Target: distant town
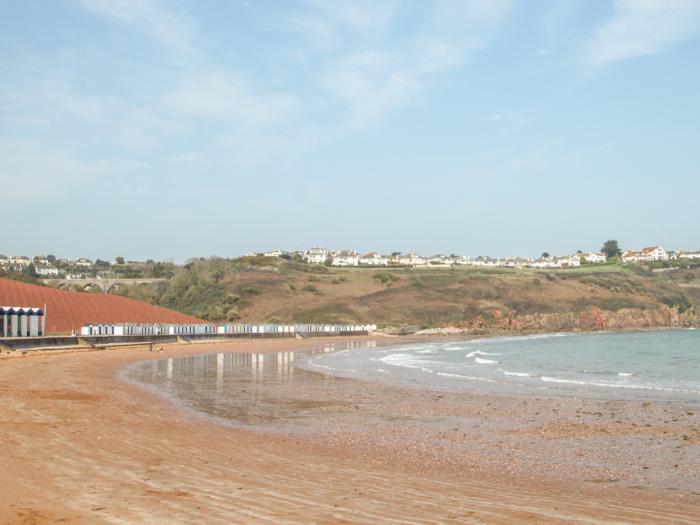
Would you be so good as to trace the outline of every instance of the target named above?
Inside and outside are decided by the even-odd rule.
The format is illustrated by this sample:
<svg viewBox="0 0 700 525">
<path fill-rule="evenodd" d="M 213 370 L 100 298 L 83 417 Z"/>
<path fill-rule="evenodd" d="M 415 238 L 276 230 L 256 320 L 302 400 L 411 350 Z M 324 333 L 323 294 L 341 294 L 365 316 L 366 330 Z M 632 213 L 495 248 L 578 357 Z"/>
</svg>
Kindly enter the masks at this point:
<svg viewBox="0 0 700 525">
<path fill-rule="evenodd" d="M 352 250 L 335 250 L 321 247 L 292 251 L 277 250 L 266 252 L 246 253 L 243 257 L 278 257 L 312 265 L 323 265 L 337 267 L 406 267 L 421 268 L 460 266 L 507 268 L 557 269 L 575 268 L 586 265 L 649 263 L 682 260 L 700 260 L 700 250 L 681 250 L 671 251 L 657 245 L 635 250 L 619 251 L 615 243 L 605 252 L 579 252 L 568 255 L 551 255 L 545 251 L 539 258 L 510 257 L 496 258 L 485 256 L 472 257 L 458 254 L 425 256 L 414 253 L 394 252 L 390 254 L 375 252 L 362 253 Z M 82 257 L 75 259 L 58 258 L 53 255 L 13 256 L 0 255 L 0 272 L 20 272 L 42 279 L 79 279 L 108 277 L 123 278 L 170 278 L 177 267 L 173 262 L 167 262 L 126 260 L 120 256 L 110 261 Z"/>
</svg>

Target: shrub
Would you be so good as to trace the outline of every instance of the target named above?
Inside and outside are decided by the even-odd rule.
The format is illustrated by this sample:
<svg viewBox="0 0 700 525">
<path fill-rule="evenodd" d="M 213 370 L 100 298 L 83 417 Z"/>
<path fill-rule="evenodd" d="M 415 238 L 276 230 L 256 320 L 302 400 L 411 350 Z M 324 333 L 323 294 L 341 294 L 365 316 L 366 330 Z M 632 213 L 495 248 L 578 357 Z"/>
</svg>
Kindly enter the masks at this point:
<svg viewBox="0 0 700 525">
<path fill-rule="evenodd" d="M 392 273 L 388 272 L 376 272 L 371 276 L 382 284 L 391 283 L 400 279 Z"/>
</svg>

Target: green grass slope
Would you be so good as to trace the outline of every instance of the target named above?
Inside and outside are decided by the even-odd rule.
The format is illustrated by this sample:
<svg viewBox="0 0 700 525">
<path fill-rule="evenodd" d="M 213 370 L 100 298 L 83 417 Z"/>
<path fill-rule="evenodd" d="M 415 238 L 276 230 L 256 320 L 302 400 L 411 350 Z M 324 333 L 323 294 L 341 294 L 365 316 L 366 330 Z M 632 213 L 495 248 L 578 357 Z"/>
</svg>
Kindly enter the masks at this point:
<svg viewBox="0 0 700 525">
<path fill-rule="evenodd" d="M 419 269 L 339 269 L 311 266 L 279 258 L 247 257 L 238 259 L 201 259 L 178 269 L 170 281 L 127 289 L 123 293 L 132 297 L 214 321 L 267 322 L 322 322 L 331 323 L 374 322 L 385 325 L 417 325 L 425 327 L 467 326 L 477 321 L 487 324 L 505 316 L 523 318 L 561 314 L 575 315 L 594 309 L 610 312 L 633 310 L 642 312 L 668 308 L 690 317 L 700 303 L 700 269 L 693 268 L 654 273 L 639 267 L 604 266 L 566 270 L 546 271 L 460 267 Z"/>
</svg>

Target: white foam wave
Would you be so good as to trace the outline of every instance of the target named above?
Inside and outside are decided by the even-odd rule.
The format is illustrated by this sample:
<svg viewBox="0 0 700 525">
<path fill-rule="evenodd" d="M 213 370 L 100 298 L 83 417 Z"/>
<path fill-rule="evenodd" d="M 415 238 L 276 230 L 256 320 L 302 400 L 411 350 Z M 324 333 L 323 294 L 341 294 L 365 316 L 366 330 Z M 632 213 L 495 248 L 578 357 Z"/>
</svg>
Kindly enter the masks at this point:
<svg viewBox="0 0 700 525">
<path fill-rule="evenodd" d="M 527 340 L 537 340 L 554 338 L 565 337 L 569 337 L 573 334 L 561 333 L 551 333 L 549 334 L 539 334 L 516 336 L 508 336 L 474 339 L 469 341 L 470 343 L 483 344 L 497 343 L 522 341 Z"/>
<path fill-rule="evenodd" d="M 466 376 L 458 374 L 449 373 L 443 372 L 437 372 L 437 375 L 445 377 L 449 377 L 465 379 L 486 382 L 492 383 L 497 382 L 488 378 L 473 376 Z"/>
<path fill-rule="evenodd" d="M 618 388 L 644 390 L 657 391 L 677 392 L 698 393 L 692 390 L 680 389 L 668 387 L 659 387 L 647 385 L 637 384 L 605 383 L 573 380 L 557 378 L 546 376 L 542 376 L 540 379 L 545 382 L 561 383 L 565 383 L 586 386 L 594 386 L 608 388 Z"/>
<path fill-rule="evenodd" d="M 380 359 L 380 361 L 391 366 L 415 369 L 423 369 L 426 362 L 426 360 L 416 355 L 405 353 L 394 353 L 386 356 Z"/>
<path fill-rule="evenodd" d="M 480 351 L 477 350 L 469 353 L 465 356 L 468 358 L 474 357 L 479 355 L 486 356 L 499 356 L 503 354 L 496 353 L 492 353 Z"/>
<path fill-rule="evenodd" d="M 629 377 L 635 375 L 632 373 L 624 372 L 620 372 L 619 371 L 618 376 L 623 377 Z"/>
<path fill-rule="evenodd" d="M 477 357 L 473 360 L 478 364 L 497 364 L 500 362 L 493 360 L 485 359 Z"/>
<path fill-rule="evenodd" d="M 504 375 L 522 377 L 532 377 L 531 374 L 522 372 L 515 372 L 503 371 Z"/>
</svg>

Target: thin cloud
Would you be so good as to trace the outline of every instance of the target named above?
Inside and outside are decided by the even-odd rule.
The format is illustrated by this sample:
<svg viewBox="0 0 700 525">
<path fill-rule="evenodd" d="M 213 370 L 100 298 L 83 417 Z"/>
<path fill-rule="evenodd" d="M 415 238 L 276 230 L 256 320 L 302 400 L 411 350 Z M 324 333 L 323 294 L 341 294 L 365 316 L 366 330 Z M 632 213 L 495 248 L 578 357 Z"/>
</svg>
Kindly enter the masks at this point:
<svg viewBox="0 0 700 525">
<path fill-rule="evenodd" d="M 117 186 L 121 184 L 129 184 L 144 177 L 147 171 L 147 166 L 141 163 L 125 160 L 90 160 L 82 158 L 69 148 L 56 146 L 35 140 L 0 140 L 0 159 L 2 159 L 0 174 L 0 186 L 3 190 L 0 200 L 8 199 L 7 205 L 13 202 L 60 196 L 73 190 L 77 187 L 92 188 L 106 184 Z"/>
<path fill-rule="evenodd" d="M 585 46 L 585 58 L 591 66 L 597 67 L 616 61 L 660 53 L 681 42 L 697 38 L 700 31 L 700 2 L 696 0 L 616 0 L 612 18 L 599 27 L 595 32 L 592 41 Z"/>
<path fill-rule="evenodd" d="M 196 20 L 185 12 L 175 10 L 159 0 L 79 0 L 85 7 L 95 14 L 123 23 L 173 51 L 184 53 L 191 53 L 194 49 L 194 40 L 199 31 L 199 25 Z"/>
<path fill-rule="evenodd" d="M 232 74 L 214 73 L 202 75 L 194 75 L 187 77 L 176 90 L 164 97 L 166 107 L 171 111 L 188 117 L 221 121 L 234 125 L 254 128 L 271 126 L 284 123 L 297 106 L 297 100 L 294 96 L 284 93 L 262 93 L 252 88 L 243 76 Z"/>
<path fill-rule="evenodd" d="M 327 65 L 317 74 L 318 84 L 328 95 L 345 104 L 350 110 L 352 123 L 366 123 L 397 107 L 405 105 L 425 89 L 431 76 L 463 66 L 470 53 L 486 45 L 494 31 L 510 12 L 511 2 L 507 0 L 486 2 L 478 0 L 466 1 L 443 0 L 429 5 L 412 33 L 397 35 L 390 32 L 394 19 L 402 14 L 392 3 L 390 8 L 375 13 L 373 17 L 362 18 L 362 22 L 347 23 L 354 18 L 344 15 L 342 26 L 335 29 L 338 35 L 345 34 L 347 51 L 342 55 L 332 55 Z M 346 34 L 348 26 L 357 30 L 351 35 Z M 371 37 L 366 34 L 366 27 L 372 27 Z"/>
</svg>

